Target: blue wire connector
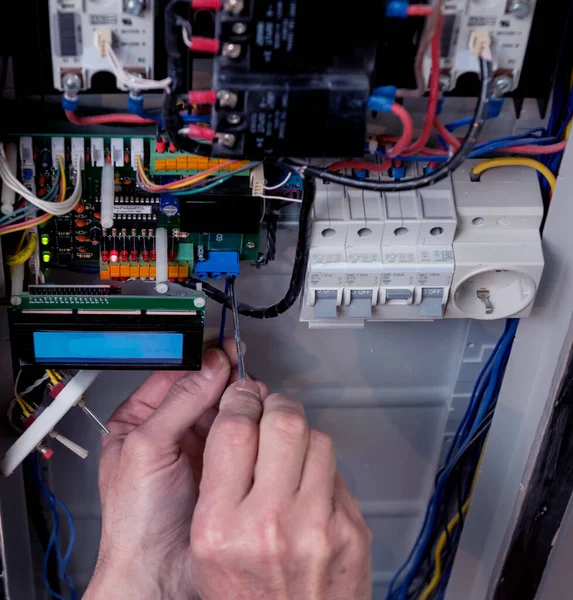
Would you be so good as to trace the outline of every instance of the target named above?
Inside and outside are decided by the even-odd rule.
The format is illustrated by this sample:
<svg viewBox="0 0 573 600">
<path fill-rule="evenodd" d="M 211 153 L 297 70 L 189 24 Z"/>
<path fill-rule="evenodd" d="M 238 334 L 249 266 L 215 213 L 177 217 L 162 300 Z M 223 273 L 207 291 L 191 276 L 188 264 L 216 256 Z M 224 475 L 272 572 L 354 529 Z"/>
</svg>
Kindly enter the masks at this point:
<svg viewBox="0 0 573 600">
<path fill-rule="evenodd" d="M 387 3 L 386 10 L 386 17 L 391 18 L 399 18 L 404 19 L 407 17 L 407 13 L 409 6 L 409 1 L 405 0 L 391 0 Z"/>
<path fill-rule="evenodd" d="M 368 109 L 380 112 L 391 112 L 391 109 L 396 99 L 397 88 L 394 86 L 383 86 L 375 89 L 368 101 Z"/>
<path fill-rule="evenodd" d="M 194 272 L 198 279 L 205 280 L 209 278 L 216 280 L 221 280 L 225 275 L 237 277 L 240 271 L 239 260 L 239 256 L 238 252 L 221 252 L 215 251 L 209 253 L 207 260 L 196 262 Z"/>
</svg>

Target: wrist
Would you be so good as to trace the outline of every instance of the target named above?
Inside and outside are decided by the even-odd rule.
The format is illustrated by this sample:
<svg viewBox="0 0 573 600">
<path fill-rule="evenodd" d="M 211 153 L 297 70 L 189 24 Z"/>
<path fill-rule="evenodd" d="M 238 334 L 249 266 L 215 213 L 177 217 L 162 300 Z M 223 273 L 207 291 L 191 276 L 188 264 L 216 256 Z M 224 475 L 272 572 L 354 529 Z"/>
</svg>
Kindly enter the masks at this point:
<svg viewBox="0 0 573 600">
<path fill-rule="evenodd" d="M 122 600 L 159 600 L 161 596 L 157 583 L 150 578 L 141 574 L 131 566 L 124 569 L 114 568 L 101 568 L 96 565 L 96 569 L 84 596 L 82 600 L 106 600 L 110 598 L 122 598 Z"/>
</svg>

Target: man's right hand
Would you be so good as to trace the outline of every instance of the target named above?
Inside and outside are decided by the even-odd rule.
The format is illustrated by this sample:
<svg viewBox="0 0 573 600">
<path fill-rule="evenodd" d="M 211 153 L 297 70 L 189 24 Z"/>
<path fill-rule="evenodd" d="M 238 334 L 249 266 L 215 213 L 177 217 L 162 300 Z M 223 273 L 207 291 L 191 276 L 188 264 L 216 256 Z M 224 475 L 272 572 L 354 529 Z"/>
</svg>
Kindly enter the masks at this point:
<svg viewBox="0 0 573 600">
<path fill-rule="evenodd" d="M 192 521 L 191 534 L 192 579 L 202 600 L 363 600 L 371 598 L 371 534 L 363 519 L 357 502 L 336 470 L 335 455 L 331 439 L 323 433 L 309 429 L 302 405 L 296 401 L 277 394 L 269 395 L 262 404 L 259 386 L 254 382 L 242 379 L 227 389 L 222 398 L 218 415 L 207 438 L 199 498 Z"/>
</svg>

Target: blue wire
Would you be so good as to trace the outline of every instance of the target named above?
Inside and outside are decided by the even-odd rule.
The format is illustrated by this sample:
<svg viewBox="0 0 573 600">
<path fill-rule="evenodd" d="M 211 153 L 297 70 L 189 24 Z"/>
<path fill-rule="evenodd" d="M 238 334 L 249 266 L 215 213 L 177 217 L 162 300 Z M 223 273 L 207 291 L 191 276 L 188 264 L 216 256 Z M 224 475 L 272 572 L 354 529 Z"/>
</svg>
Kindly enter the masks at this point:
<svg viewBox="0 0 573 600">
<path fill-rule="evenodd" d="M 44 585 L 52 597 L 58 600 L 70 600 L 60 595 L 51 588 L 48 577 L 48 566 L 50 553 L 55 549 L 60 578 L 64 580 L 69 588 L 71 600 L 76 600 L 77 596 L 73 582 L 71 578 L 66 572 L 66 568 L 70 558 L 75 541 L 75 528 L 73 518 L 67 506 L 56 497 L 45 485 L 41 478 L 40 471 L 37 458 L 30 457 L 29 462 L 32 468 L 32 473 L 36 484 L 48 502 L 52 512 L 53 524 L 49 542 L 44 556 L 43 567 L 43 579 Z M 65 515 L 68 520 L 69 526 L 69 539 L 67 549 L 63 559 L 61 555 L 59 536 L 59 515 L 56 507 L 59 507 Z"/>
<path fill-rule="evenodd" d="M 422 527 L 406 561 L 394 576 L 390 584 L 387 599 L 395 598 L 398 592 L 401 599 L 406 598 L 410 584 L 417 571 L 422 560 L 434 529 L 437 516 L 436 511 L 440 508 L 442 496 L 446 483 L 451 472 L 466 450 L 466 445 L 471 439 L 479 427 L 485 415 L 493 404 L 499 391 L 504 371 L 518 324 L 518 320 L 512 319 L 506 323 L 506 328 L 499 341 L 479 376 L 477 384 L 482 381 L 483 398 L 476 413 L 471 430 L 471 435 L 465 438 L 459 450 L 453 459 L 448 462 L 439 477 L 427 508 Z M 414 561 L 400 585 L 395 588 L 397 581 L 413 560 Z M 487 386 L 483 385 L 487 382 Z"/>
<path fill-rule="evenodd" d="M 222 308 L 221 321 L 219 336 L 219 348 L 223 349 L 223 343 L 225 334 L 226 320 L 227 308 L 225 303 Z M 229 291 L 229 279 L 227 276 L 225 279 L 225 294 L 228 295 Z"/>
</svg>

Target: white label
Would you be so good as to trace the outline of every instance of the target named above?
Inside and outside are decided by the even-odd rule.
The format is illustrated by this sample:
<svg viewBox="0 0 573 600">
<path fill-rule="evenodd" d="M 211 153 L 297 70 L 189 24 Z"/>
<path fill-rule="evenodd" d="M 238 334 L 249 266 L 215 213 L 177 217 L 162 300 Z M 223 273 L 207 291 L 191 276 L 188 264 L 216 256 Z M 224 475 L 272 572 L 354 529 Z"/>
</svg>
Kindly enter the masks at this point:
<svg viewBox="0 0 573 600">
<path fill-rule="evenodd" d="M 310 278 L 310 283 L 312 287 L 323 287 L 331 289 L 341 287 L 343 287 L 343 283 L 344 277 L 342 274 L 328 273 L 311 273 Z"/>
<path fill-rule="evenodd" d="M 346 278 L 345 287 L 357 287 L 361 288 L 368 287 L 380 287 L 380 276 L 375 274 L 363 273 L 347 273 Z"/>
<path fill-rule="evenodd" d="M 122 206 L 114 205 L 114 214 L 152 214 L 152 206 L 146 205 L 120 205 Z"/>
</svg>

